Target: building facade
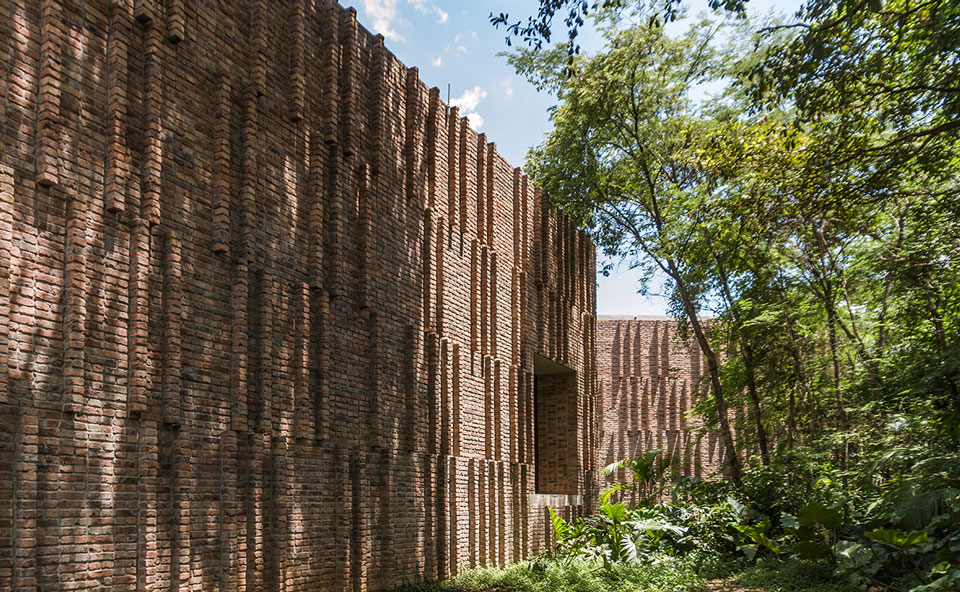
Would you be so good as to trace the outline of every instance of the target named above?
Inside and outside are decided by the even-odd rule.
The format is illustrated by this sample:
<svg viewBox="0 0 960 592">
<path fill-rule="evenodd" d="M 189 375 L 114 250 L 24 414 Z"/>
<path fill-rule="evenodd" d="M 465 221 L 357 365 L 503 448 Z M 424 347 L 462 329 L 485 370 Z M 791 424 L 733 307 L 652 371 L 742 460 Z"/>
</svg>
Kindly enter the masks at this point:
<svg viewBox="0 0 960 592">
<path fill-rule="evenodd" d="M 356 13 L 328 0 L 240 0 L 0 0 L 0 95 L 0 481 L 0 590 L 383 590 L 417 577 L 442 578 L 470 565 L 506 564 L 546 546 L 546 503 L 571 516 L 595 505 L 599 400 L 596 389 L 595 249 L 589 240 L 462 118 L 357 22 Z"/>
</svg>

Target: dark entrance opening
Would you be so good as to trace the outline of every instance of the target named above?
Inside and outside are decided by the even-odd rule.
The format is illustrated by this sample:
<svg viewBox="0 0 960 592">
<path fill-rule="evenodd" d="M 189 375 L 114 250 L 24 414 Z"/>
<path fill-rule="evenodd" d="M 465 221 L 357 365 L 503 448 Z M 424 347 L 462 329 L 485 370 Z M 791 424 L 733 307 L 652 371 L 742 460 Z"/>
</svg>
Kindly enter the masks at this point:
<svg viewBox="0 0 960 592">
<path fill-rule="evenodd" d="M 537 493 L 550 494 L 577 494 L 580 469 L 578 442 L 577 374 L 572 368 L 536 354 L 534 358 L 535 485 Z"/>
</svg>

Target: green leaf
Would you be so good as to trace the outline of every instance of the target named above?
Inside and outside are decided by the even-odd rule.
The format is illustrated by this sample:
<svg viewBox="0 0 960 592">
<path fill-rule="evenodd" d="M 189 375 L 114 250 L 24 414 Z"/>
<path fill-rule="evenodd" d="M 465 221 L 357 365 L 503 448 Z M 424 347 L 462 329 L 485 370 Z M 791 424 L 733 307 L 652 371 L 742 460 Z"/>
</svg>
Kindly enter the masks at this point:
<svg viewBox="0 0 960 592">
<path fill-rule="evenodd" d="M 738 520 L 745 521 L 749 515 L 749 510 L 747 506 L 732 496 L 728 496 L 726 499 L 727 504 L 730 506 Z"/>
<path fill-rule="evenodd" d="M 627 517 L 627 510 L 626 505 L 622 503 L 616 504 L 605 504 L 600 507 L 601 514 L 616 523 L 624 521 Z"/>
<path fill-rule="evenodd" d="M 835 529 L 842 523 L 843 515 L 838 509 L 833 508 L 829 508 L 821 502 L 814 502 L 802 507 L 798 513 L 798 519 L 800 524 L 806 526 L 818 526 L 829 529 Z"/>
<path fill-rule="evenodd" d="M 864 536 L 873 541 L 899 547 L 907 547 L 924 543 L 929 541 L 929 537 L 927 531 L 915 531 L 905 532 L 894 529 L 878 529 L 871 531 L 865 532 Z"/>
<path fill-rule="evenodd" d="M 863 566 L 873 560 L 873 555 L 869 548 L 859 543 L 853 541 L 843 540 L 839 540 L 835 545 L 833 550 L 835 558 L 840 566 L 846 569 L 855 569 Z"/>
<path fill-rule="evenodd" d="M 564 540 L 571 529 L 571 525 L 568 523 L 553 510 L 553 508 L 547 507 L 551 519 L 555 537 L 557 542 L 560 542 Z"/>
</svg>

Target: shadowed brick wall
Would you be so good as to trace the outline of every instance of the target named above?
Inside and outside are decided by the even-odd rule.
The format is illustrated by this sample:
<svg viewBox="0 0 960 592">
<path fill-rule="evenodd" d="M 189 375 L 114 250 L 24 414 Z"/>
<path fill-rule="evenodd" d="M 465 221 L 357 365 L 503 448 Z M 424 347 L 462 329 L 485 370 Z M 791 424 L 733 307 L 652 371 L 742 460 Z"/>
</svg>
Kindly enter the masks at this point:
<svg viewBox="0 0 960 592">
<path fill-rule="evenodd" d="M 724 449 L 718 434 L 712 432 L 699 440 L 691 431 L 701 426 L 700 419 L 687 413 L 707 386 L 699 381 L 707 370 L 705 361 L 696 342 L 680 340 L 676 335 L 677 322 L 667 317 L 599 317 L 597 333 L 598 344 L 597 361 L 601 406 L 601 435 L 599 462 L 602 467 L 622 459 L 632 458 L 648 450 L 660 448 L 676 462 L 684 475 L 706 477 L 720 469 L 723 463 Z M 608 483 L 622 481 L 628 476 L 621 471 L 604 479 Z"/>
<path fill-rule="evenodd" d="M 324 0 L 214 2 L 210 0 L 0 0 L 0 155 L 0 590 L 383 590 L 415 577 L 437 578 L 476 564 L 505 564 L 548 545 L 542 502 L 535 494 L 534 353 L 572 369 L 570 400 L 575 426 L 561 462 L 568 462 L 567 516 L 591 505 L 598 456 L 594 245 L 452 108 L 357 23 L 356 13 Z"/>
</svg>

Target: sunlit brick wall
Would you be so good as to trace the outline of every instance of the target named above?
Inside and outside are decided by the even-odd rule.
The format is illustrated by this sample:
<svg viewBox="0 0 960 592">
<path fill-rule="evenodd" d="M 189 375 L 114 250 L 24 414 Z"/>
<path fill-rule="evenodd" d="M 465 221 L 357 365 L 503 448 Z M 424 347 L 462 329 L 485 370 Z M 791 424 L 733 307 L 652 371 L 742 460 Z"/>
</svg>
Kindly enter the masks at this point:
<svg viewBox="0 0 960 592">
<path fill-rule="evenodd" d="M 700 419 L 687 413 L 706 390 L 700 379 L 706 371 L 706 364 L 697 344 L 677 337 L 677 321 L 668 318 L 638 317 L 600 317 L 597 324 L 597 359 L 600 390 L 602 435 L 599 454 L 601 466 L 605 466 L 622 459 L 633 458 L 648 450 L 663 448 L 663 454 L 670 457 L 682 474 L 705 478 L 722 466 L 723 448 L 717 433 L 710 433 L 701 439 L 693 431 L 700 426 Z M 604 480 L 609 483 L 625 480 L 628 476 L 622 470 Z"/>
<path fill-rule="evenodd" d="M 588 505 L 597 467 L 594 246 L 457 114 L 357 22 L 355 12 L 321 0 L 215 2 L 211 0 L 0 1 L 0 90 L 4 98 L 0 123 L 0 563 L 0 590 L 384 590 L 416 577 L 439 578 L 471 564 L 505 564 L 548 545 L 544 508 L 529 503 L 534 489 L 533 354 L 541 354 L 575 370 L 572 490 Z M 569 515 L 585 509 L 579 505 L 559 509 Z"/>
</svg>

